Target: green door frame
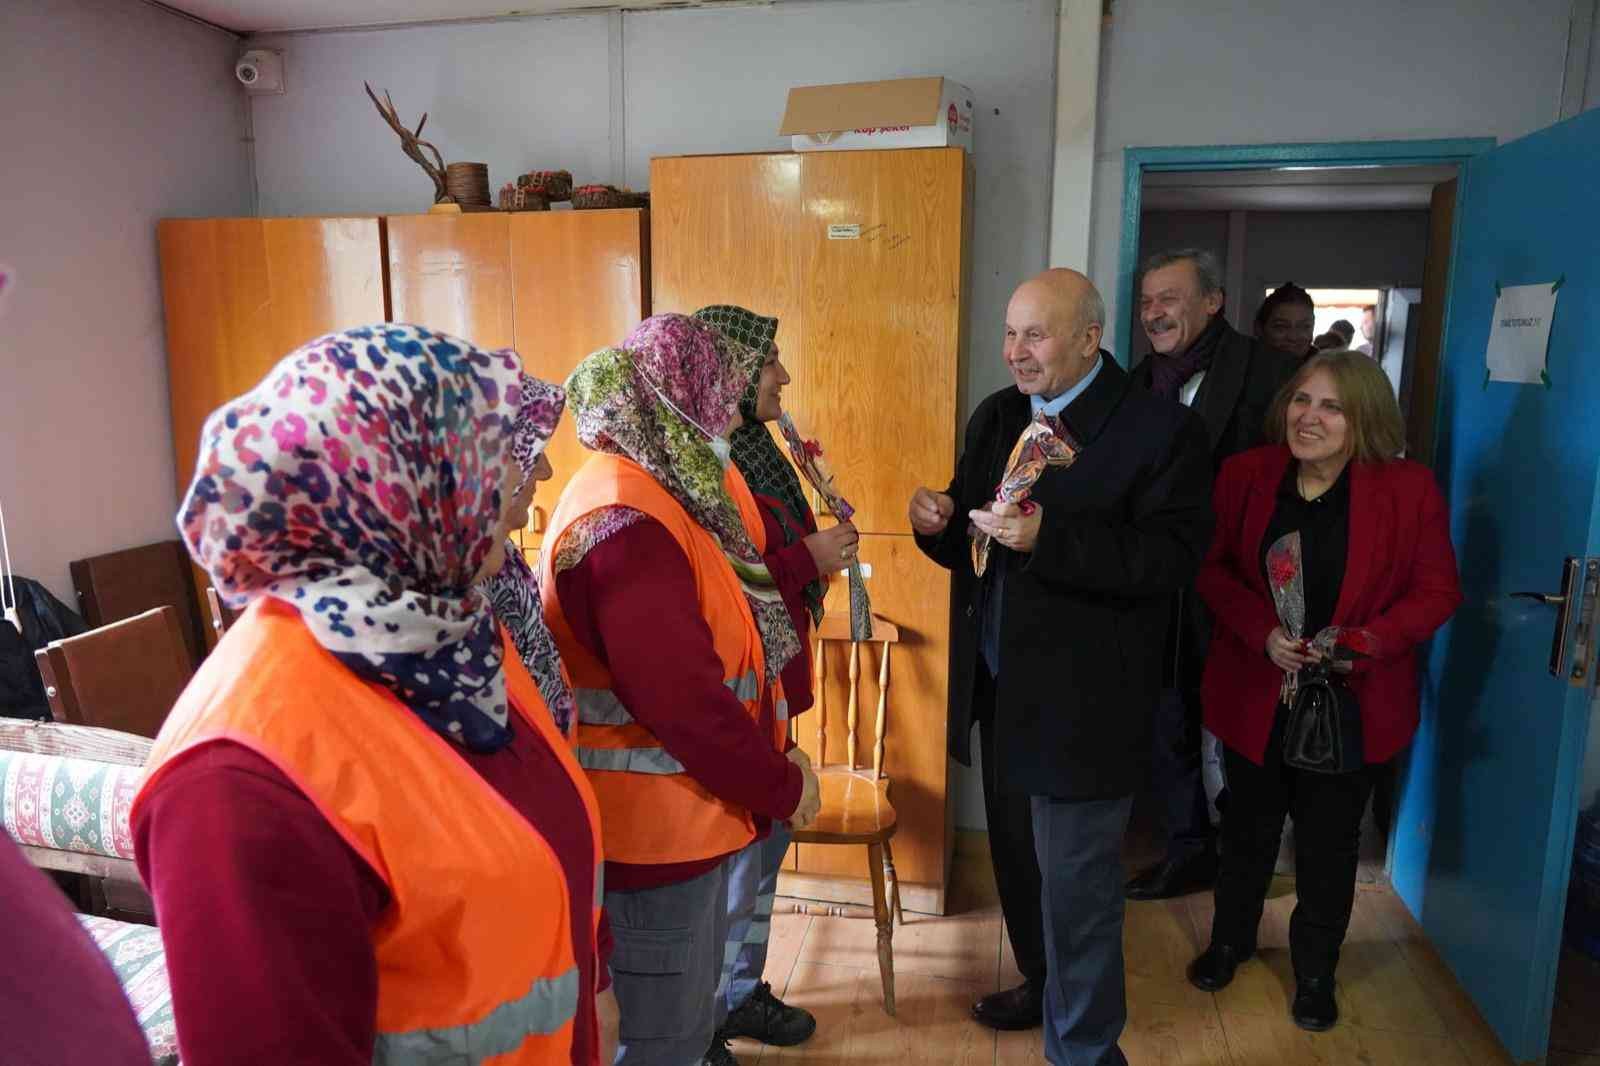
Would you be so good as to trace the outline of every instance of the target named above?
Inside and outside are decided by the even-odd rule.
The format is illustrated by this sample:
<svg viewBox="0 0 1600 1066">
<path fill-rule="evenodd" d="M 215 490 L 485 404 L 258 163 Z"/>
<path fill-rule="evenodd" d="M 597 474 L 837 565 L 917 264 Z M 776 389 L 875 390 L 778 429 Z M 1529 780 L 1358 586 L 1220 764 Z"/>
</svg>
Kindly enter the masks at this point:
<svg viewBox="0 0 1600 1066">
<path fill-rule="evenodd" d="M 1495 138 L 1448 139 L 1253 145 L 1132 148 L 1124 149 L 1124 189 L 1117 291 L 1119 303 L 1113 352 L 1125 367 L 1132 364 L 1129 308 L 1137 301 L 1134 290 L 1139 244 L 1143 176 L 1146 172 L 1165 171 L 1381 166 L 1457 165 L 1496 146 Z"/>
</svg>

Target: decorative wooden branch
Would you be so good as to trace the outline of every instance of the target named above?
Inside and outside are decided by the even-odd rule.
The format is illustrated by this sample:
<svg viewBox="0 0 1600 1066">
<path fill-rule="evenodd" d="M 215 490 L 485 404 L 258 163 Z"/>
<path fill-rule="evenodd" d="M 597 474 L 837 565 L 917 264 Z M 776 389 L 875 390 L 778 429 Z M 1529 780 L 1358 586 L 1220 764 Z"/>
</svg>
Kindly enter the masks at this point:
<svg viewBox="0 0 1600 1066">
<path fill-rule="evenodd" d="M 400 137 L 404 153 L 425 170 L 435 185 L 435 203 L 446 203 L 453 202 L 447 191 L 444 165 L 441 154 L 433 144 L 419 138 L 428 116 L 424 113 L 415 130 L 410 130 L 400 121 L 389 93 L 385 89 L 384 100 L 380 101 L 368 83 L 363 82 L 366 92 L 386 122 Z M 433 153 L 433 159 L 431 163 L 423 151 L 424 147 Z"/>
</svg>

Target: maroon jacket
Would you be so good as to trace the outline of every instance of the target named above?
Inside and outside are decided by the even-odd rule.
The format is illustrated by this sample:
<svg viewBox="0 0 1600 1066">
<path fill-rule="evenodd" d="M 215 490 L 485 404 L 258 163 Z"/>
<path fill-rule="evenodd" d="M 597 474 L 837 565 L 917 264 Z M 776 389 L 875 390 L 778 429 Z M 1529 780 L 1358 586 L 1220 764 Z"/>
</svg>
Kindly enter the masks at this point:
<svg viewBox="0 0 1600 1066">
<path fill-rule="evenodd" d="M 1446 505 L 1430 471 L 1416 462 L 1399 460 L 1383 463 L 1356 462 L 1351 465 L 1349 531 L 1346 567 L 1332 625 L 1367 628 L 1378 638 L 1378 656 L 1357 664 L 1349 683 L 1361 706 L 1364 758 L 1369 764 L 1388 760 L 1409 743 L 1419 720 L 1418 647 L 1448 620 L 1462 600 Z M 1242 453 L 1223 464 L 1212 495 L 1218 523 L 1210 550 L 1196 581 L 1198 590 L 1217 622 L 1203 673 L 1202 696 L 1205 723 L 1227 746 L 1260 764 L 1276 714 L 1281 671 L 1265 656 L 1266 639 L 1279 623 L 1261 568 L 1262 542 L 1276 505 L 1277 490 L 1293 457 L 1285 445 L 1272 445 Z"/>
</svg>

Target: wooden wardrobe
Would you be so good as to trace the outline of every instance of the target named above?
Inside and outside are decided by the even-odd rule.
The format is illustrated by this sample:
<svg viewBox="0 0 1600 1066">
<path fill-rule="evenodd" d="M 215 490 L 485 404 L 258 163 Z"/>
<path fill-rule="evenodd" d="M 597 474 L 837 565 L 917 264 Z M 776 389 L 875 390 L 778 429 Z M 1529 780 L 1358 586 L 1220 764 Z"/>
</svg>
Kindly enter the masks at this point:
<svg viewBox="0 0 1600 1066">
<path fill-rule="evenodd" d="M 164 219 L 158 228 L 166 316 L 169 383 L 178 492 L 183 493 L 193 476 L 203 421 L 216 407 L 252 388 L 279 359 L 306 341 L 330 332 L 389 320 L 416 323 L 462 337 L 484 348 L 516 347 L 530 373 L 559 383 L 590 351 L 617 342 L 650 311 L 648 211 L 629 210 L 388 216 L 356 218 Z M 566 479 L 582 460 L 570 419 L 564 419 L 548 451 L 557 476 L 541 487 L 522 543 L 531 552 Z"/>
<path fill-rule="evenodd" d="M 893 850 L 907 908 L 943 914 L 953 839 L 946 745 L 950 578 L 916 549 L 906 507 L 915 487 L 947 485 L 957 452 L 971 179 L 965 151 L 953 148 L 656 158 L 652 163 L 652 288 L 655 311 L 691 311 L 711 303 L 733 303 L 780 319 L 777 343 L 792 380 L 783 403 L 803 432 L 822 443 L 842 491 L 855 507 L 874 611 L 898 626 L 902 639 L 891 658 L 886 767 L 899 820 Z M 792 848 L 779 891 L 807 898 L 859 903 L 871 900 L 859 849 L 809 845 Z M 826 661 L 829 759 L 836 762 L 847 730 L 847 646 L 839 644 Z M 870 738 L 874 727 L 880 648 L 862 646 L 859 731 Z M 797 740 L 815 757 L 816 711 L 796 719 Z M 830 590 L 829 610 L 846 610 L 842 579 Z"/>
</svg>

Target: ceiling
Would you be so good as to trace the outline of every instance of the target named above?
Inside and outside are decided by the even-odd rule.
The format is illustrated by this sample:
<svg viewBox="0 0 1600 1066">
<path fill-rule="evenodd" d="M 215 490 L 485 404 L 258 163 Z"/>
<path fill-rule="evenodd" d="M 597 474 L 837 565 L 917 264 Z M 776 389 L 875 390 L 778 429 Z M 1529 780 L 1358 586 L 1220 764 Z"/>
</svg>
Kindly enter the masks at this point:
<svg viewBox="0 0 1600 1066">
<path fill-rule="evenodd" d="M 702 0 L 160 0 L 162 5 L 241 34 L 376 26 L 409 23 L 549 14 L 582 9 L 700 6 Z"/>
<path fill-rule="evenodd" d="M 1156 172 L 1143 175 L 1142 210 L 1262 210 L 1285 211 L 1371 210 L 1415 210 L 1428 208 L 1433 187 L 1456 176 L 1455 166 L 1306 168 L 1302 169 Z"/>
</svg>

